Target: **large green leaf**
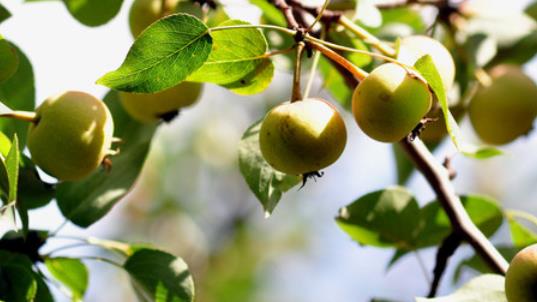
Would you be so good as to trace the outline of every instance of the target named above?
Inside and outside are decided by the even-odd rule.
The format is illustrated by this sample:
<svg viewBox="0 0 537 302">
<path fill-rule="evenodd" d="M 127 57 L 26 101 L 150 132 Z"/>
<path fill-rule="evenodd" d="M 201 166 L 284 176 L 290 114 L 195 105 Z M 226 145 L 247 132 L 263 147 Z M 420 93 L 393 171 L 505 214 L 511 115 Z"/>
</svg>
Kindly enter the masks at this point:
<svg viewBox="0 0 537 302">
<path fill-rule="evenodd" d="M 496 232 L 503 222 L 503 214 L 501 209 L 496 201 L 487 197 L 471 195 L 472 196 L 461 196 L 461 201 L 464 207 L 474 224 L 488 237 L 492 236 Z M 452 230 L 451 224 L 448 217 L 438 201 L 434 201 L 423 207 L 421 213 L 421 218 L 424 222 L 423 226 L 418 236 L 418 247 L 420 248 L 437 245 L 446 237 L 449 235 Z"/>
<path fill-rule="evenodd" d="M 117 70 L 108 73 L 97 81 L 97 83 L 111 88 L 123 91 L 145 93 L 154 93 L 174 86 L 184 80 L 207 60 L 211 51 L 212 39 L 205 24 L 196 17 L 181 13 L 168 16 L 159 20 L 146 29 L 135 41 L 130 49 L 124 62 Z"/>
<path fill-rule="evenodd" d="M 416 302 L 481 302 L 485 301 L 490 302 L 507 302 L 504 290 L 504 277 L 499 275 L 486 274 L 475 278 L 471 280 L 461 288 L 454 293 L 448 296 L 428 299 L 426 298 L 417 298 Z"/>
<path fill-rule="evenodd" d="M 63 0 L 63 1 L 71 15 L 84 25 L 91 26 L 97 26 L 105 24 L 118 14 L 118 13 L 124 0 Z"/>
<path fill-rule="evenodd" d="M 55 279 L 59 281 L 70 290 L 72 297 L 72 301 L 77 302 L 82 300 L 88 284 L 88 271 L 85 265 L 78 259 L 62 257 L 58 257 L 54 258 L 45 258 L 45 264 L 48 270 Z"/>
<path fill-rule="evenodd" d="M 171 302 L 190 302 L 194 300 L 194 285 L 192 277 L 185 262 L 180 258 L 161 251 L 149 249 L 140 249 L 127 259 L 124 265 L 125 270 L 129 273 L 138 292 L 148 301 Z"/>
<path fill-rule="evenodd" d="M 515 218 L 508 215 L 508 222 L 512 240 L 514 246 L 521 248 L 537 243 L 537 234 L 529 228 L 518 222 Z M 532 214 L 527 214 L 530 215 Z"/>
<path fill-rule="evenodd" d="M 19 172 L 18 200 L 17 202 L 28 209 L 32 209 L 42 207 L 49 203 L 55 195 L 55 187 L 51 184 L 43 182 L 39 175 L 33 162 L 29 158 L 24 155 L 22 155 L 20 171 Z"/>
<path fill-rule="evenodd" d="M 354 240 L 361 244 L 382 247 L 396 247 L 402 249 L 408 249 L 415 245 L 416 235 L 421 226 L 419 218 L 420 214 L 420 210 L 417 202 L 414 198 L 412 194 L 402 187 L 391 187 L 386 189 L 370 193 L 363 196 L 349 205 L 341 209 L 336 219 L 338 226 L 350 236 Z"/>
<path fill-rule="evenodd" d="M 113 165 L 110 172 L 100 169 L 82 181 L 76 182 L 62 182 L 57 187 L 57 203 L 63 215 L 77 225 L 87 227 L 101 218 L 127 193 L 137 178 L 141 170 L 150 147 L 151 140 L 155 130 L 155 125 L 143 125 L 132 119 L 123 109 L 120 104 L 117 92 L 110 92 L 104 99 L 114 118 L 115 131 L 114 136 L 119 138 L 123 141 L 120 154 L 111 158 Z"/>
<path fill-rule="evenodd" d="M 239 28 L 212 32 L 211 35 L 213 39 L 212 51 L 207 60 L 201 67 L 188 77 L 188 81 L 205 82 L 209 82 L 222 85 L 233 83 L 242 79 L 257 69 L 259 65 L 267 61 L 271 63 L 270 59 L 265 57 L 268 47 L 267 42 L 263 34 L 259 29 L 253 28 Z M 228 20 L 218 26 L 248 25 L 249 23 L 237 20 Z"/>
<path fill-rule="evenodd" d="M 285 174 L 275 170 L 266 162 L 261 153 L 259 145 L 259 133 L 262 121 L 258 121 L 246 130 L 239 144 L 239 168 L 246 182 L 252 191 L 261 203 L 267 216 L 270 215 L 277 205 L 281 198 L 283 193 L 296 185 L 300 182 L 300 177 Z"/>
<path fill-rule="evenodd" d="M 34 110 L 35 102 L 35 95 L 34 76 L 32 66 L 29 60 L 20 49 L 16 47 L 19 59 L 19 66 L 15 74 L 4 82 L 0 84 L 0 101 L 13 110 L 19 110 L 30 111 Z M 0 132 L 2 132 L 11 138 L 16 133 L 19 139 L 19 144 L 21 149 L 23 148 L 26 142 L 26 136 L 29 125 L 28 122 L 4 118 L 0 118 Z"/>
<path fill-rule="evenodd" d="M 417 60 L 414 66 L 424 78 L 434 93 L 441 107 L 448 132 L 453 142 L 457 149 L 467 156 L 479 159 L 483 159 L 499 155 L 502 153 L 494 147 L 478 147 L 462 141 L 460 130 L 455 119 L 449 110 L 449 106 L 446 92 L 440 75 L 430 55 L 426 55 Z"/>
</svg>

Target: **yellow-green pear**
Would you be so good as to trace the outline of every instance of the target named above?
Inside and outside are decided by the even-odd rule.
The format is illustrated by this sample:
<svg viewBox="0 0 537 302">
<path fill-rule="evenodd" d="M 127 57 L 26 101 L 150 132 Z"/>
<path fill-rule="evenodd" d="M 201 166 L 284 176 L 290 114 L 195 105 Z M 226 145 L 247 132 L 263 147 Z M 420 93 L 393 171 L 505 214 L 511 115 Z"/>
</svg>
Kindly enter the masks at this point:
<svg viewBox="0 0 537 302">
<path fill-rule="evenodd" d="M 532 302 L 537 301 L 537 244 L 533 244 L 517 253 L 511 262 L 505 277 L 505 291 L 508 302 Z"/>
<path fill-rule="evenodd" d="M 359 126 L 365 134 L 374 139 L 383 142 L 396 142 L 407 136 L 419 123 L 424 116 L 429 112 L 432 102 L 432 95 L 426 83 L 414 74 L 410 74 L 406 69 L 394 63 L 388 63 L 375 68 L 355 89 L 352 100 L 352 112 Z"/>
<path fill-rule="evenodd" d="M 336 161 L 344 150 L 347 136 L 344 122 L 336 108 L 324 100 L 316 98 L 309 98 L 299 101 L 283 103 L 272 109 L 265 117 L 259 133 L 260 147 L 263 156 L 274 169 L 288 174 L 299 175 L 317 171 L 330 165 Z"/>
<path fill-rule="evenodd" d="M 178 2 L 178 0 L 135 0 L 132 5 L 129 12 L 129 24 L 132 35 L 136 38 L 142 32 L 150 25 L 159 19 L 173 13 Z"/>
<path fill-rule="evenodd" d="M 107 154 L 111 147 L 114 126 L 112 116 L 104 102 L 97 98 L 84 92 L 74 91 L 68 91 L 48 98 L 36 109 L 36 118 L 29 128 L 27 143 L 33 162 L 50 175 L 62 181 L 73 181 L 83 179 L 97 169 Z"/>
<path fill-rule="evenodd" d="M 491 83 L 485 86 L 481 86 L 471 101 L 469 107 L 469 117 L 475 131 L 484 142 L 495 145 L 501 145 L 509 143 L 513 141 L 517 138 L 528 133 L 532 128 L 533 123 L 537 115 L 537 86 L 530 77 L 524 74 L 520 67 L 512 65 L 498 65 L 488 72 L 491 78 Z"/>
<path fill-rule="evenodd" d="M 176 112 L 179 109 L 193 105 L 199 98 L 202 91 L 202 84 L 193 82 L 183 82 L 175 86 L 164 91 L 152 94 L 145 94 L 120 92 L 120 100 L 123 107 L 133 118 L 143 123 L 149 123 L 158 121 L 170 113 Z"/>
</svg>

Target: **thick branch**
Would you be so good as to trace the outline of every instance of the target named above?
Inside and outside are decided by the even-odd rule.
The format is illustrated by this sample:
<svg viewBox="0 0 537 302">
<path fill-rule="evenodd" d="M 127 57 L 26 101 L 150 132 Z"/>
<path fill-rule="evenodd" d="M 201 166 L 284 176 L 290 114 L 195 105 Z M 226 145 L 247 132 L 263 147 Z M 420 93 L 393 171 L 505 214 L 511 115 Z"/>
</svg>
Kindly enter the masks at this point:
<svg viewBox="0 0 537 302">
<path fill-rule="evenodd" d="M 399 143 L 426 179 L 436 194 L 438 199 L 450 220 L 454 232 L 458 233 L 464 240 L 470 244 L 478 255 L 496 272 L 500 274 L 505 274 L 509 264 L 493 245 L 471 220 L 459 198 L 455 193 L 449 178 L 447 170 L 439 164 L 427 148 L 419 138 L 411 142 L 405 139 Z"/>
</svg>

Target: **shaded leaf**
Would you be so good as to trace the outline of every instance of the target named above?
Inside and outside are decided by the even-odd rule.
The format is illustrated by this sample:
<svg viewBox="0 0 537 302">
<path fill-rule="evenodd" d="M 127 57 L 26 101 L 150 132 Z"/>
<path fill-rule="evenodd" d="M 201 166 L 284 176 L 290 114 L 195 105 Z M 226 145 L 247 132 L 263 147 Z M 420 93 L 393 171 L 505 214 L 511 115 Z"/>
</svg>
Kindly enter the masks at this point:
<svg viewBox="0 0 537 302">
<path fill-rule="evenodd" d="M 0 23 L 4 22 L 6 20 L 10 17 L 11 17 L 11 13 L 1 4 L 0 5 Z"/>
<path fill-rule="evenodd" d="M 239 168 L 246 182 L 252 191 L 261 203 L 267 215 L 270 215 L 277 205 L 281 198 L 282 194 L 300 182 L 300 177 L 285 174 L 275 170 L 266 162 L 261 153 L 259 145 L 259 132 L 262 121 L 259 121 L 246 130 L 239 144 Z"/>
<path fill-rule="evenodd" d="M 473 255 L 473 256 L 463 260 L 458 264 L 455 270 L 453 277 L 453 282 L 457 282 L 460 278 L 464 269 L 466 268 L 470 268 L 474 271 L 480 273 L 495 273 L 491 269 L 489 265 L 485 262 L 482 259 L 479 255 Z M 515 247 L 507 246 L 498 246 L 497 249 L 504 258 L 509 261 L 513 258 L 520 249 Z"/>
<path fill-rule="evenodd" d="M 129 273 L 138 291 L 141 291 L 141 295 L 151 301 L 168 302 L 190 302 L 194 300 L 194 284 L 186 263 L 182 259 L 167 253 L 161 251 L 149 249 L 140 249 L 133 253 L 127 260 L 124 265 L 125 270 Z"/>
<path fill-rule="evenodd" d="M 420 210 L 417 202 L 411 193 L 402 187 L 391 187 L 386 189 L 377 191 L 364 195 L 351 204 L 341 209 L 336 220 L 338 226 L 350 236 L 354 240 L 361 244 L 382 247 L 397 247 L 403 249 L 408 249 L 415 245 L 416 234 L 420 226 L 420 221 L 418 218 L 420 214 Z"/>
<path fill-rule="evenodd" d="M 78 226 L 86 227 L 92 224 L 104 216 L 129 190 L 139 175 L 150 147 L 152 137 L 156 128 L 154 125 L 144 125 L 132 119 L 123 109 L 119 101 L 118 93 L 113 91 L 107 94 L 104 99 L 112 114 L 115 126 L 114 135 L 123 141 L 120 154 L 111 158 L 113 165 L 110 173 L 101 168 L 82 181 L 74 182 L 62 182 L 57 187 L 57 203 L 63 215 Z"/>
<path fill-rule="evenodd" d="M 225 84 L 224 87 L 231 90 L 233 92 L 242 95 L 250 95 L 259 93 L 265 90 L 270 84 L 272 80 L 274 73 L 274 66 L 271 60 L 266 59 L 261 62 L 254 71 L 247 75 L 241 79 L 233 83 Z"/>
<path fill-rule="evenodd" d="M 211 51 L 212 40 L 207 27 L 202 21 L 193 16 L 179 13 L 165 17 L 152 24 L 136 39 L 122 65 L 116 70 L 108 73 L 98 80 L 97 83 L 121 91 L 145 93 L 155 93 L 174 86 L 188 77 L 191 73 L 199 68 L 207 59 Z"/>
</svg>

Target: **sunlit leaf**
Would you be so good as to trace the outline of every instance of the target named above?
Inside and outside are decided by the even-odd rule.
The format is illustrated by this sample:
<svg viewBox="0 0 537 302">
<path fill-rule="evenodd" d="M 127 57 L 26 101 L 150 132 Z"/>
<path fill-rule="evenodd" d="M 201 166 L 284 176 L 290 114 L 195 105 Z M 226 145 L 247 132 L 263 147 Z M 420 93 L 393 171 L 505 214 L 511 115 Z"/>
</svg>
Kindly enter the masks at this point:
<svg viewBox="0 0 537 302">
<path fill-rule="evenodd" d="M 202 21 L 193 16 L 181 13 L 168 16 L 157 21 L 147 28 L 135 41 L 122 65 L 116 70 L 108 73 L 98 80 L 97 83 L 121 91 L 145 93 L 154 93 L 174 86 L 188 77 L 191 73 L 199 68 L 207 59 L 211 51 L 212 40 L 207 27 Z"/>
<path fill-rule="evenodd" d="M 70 290 L 74 302 L 82 301 L 82 299 L 87 288 L 88 282 L 88 271 L 86 267 L 79 259 L 60 257 L 53 258 L 45 258 L 45 264 L 48 270 L 55 279 L 59 281 Z"/>
</svg>

